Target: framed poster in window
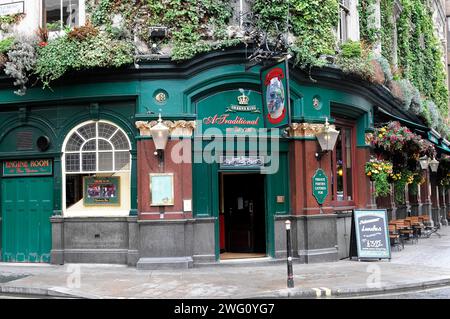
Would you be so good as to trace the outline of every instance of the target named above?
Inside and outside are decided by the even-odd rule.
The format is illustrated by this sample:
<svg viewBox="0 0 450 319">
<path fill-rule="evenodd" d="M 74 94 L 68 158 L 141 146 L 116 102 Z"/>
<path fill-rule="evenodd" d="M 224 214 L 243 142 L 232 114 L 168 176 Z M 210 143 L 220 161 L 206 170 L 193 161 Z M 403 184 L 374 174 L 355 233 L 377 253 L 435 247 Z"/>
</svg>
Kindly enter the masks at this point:
<svg viewBox="0 0 450 319">
<path fill-rule="evenodd" d="M 120 206 L 120 177 L 116 176 L 106 177 L 90 176 L 83 178 L 83 200 L 84 206 Z"/>
<path fill-rule="evenodd" d="M 169 206 L 174 205 L 174 177 L 173 173 L 150 173 L 150 202 L 151 206 Z"/>
</svg>

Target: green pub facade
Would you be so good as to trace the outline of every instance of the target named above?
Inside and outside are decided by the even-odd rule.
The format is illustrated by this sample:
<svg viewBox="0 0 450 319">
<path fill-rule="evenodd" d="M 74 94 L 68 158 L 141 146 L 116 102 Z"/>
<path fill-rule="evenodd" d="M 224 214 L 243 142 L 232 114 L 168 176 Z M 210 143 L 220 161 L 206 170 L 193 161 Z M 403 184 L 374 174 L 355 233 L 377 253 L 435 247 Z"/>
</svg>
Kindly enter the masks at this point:
<svg viewBox="0 0 450 319">
<path fill-rule="evenodd" d="M 2 162 L 1 191 L 1 257 L 4 262 L 50 262 L 54 264 L 73 262 L 128 264 L 143 269 L 152 269 L 167 265 L 189 267 L 199 264 L 222 262 L 226 259 L 251 256 L 278 259 L 286 257 L 284 221 L 291 220 L 294 256 L 300 262 L 335 261 L 348 255 L 350 210 L 376 208 L 369 179 L 363 170 L 371 152 L 365 138 L 372 130 L 375 117 L 386 116 L 378 110 L 392 110 L 389 116 L 420 124 L 413 115 L 407 114 L 380 88 L 345 75 L 337 69 L 327 68 L 313 71 L 316 82 L 290 62 L 287 91 L 283 90 L 284 109 L 267 104 L 267 88 L 262 91 L 259 65 L 246 71 L 245 49 L 237 48 L 200 55 L 182 64 L 165 59 L 140 63 L 140 68 L 86 71 L 67 76 L 48 90 L 32 87 L 25 96 L 14 95 L 11 81 L 3 76 L 0 91 L 0 158 Z M 323 129 L 326 120 L 340 132 L 334 150 L 316 158 L 320 148 L 315 135 Z M 169 139 L 162 157 L 156 156 L 150 129 L 157 124 L 159 112 L 165 126 L 169 128 Z"/>
</svg>

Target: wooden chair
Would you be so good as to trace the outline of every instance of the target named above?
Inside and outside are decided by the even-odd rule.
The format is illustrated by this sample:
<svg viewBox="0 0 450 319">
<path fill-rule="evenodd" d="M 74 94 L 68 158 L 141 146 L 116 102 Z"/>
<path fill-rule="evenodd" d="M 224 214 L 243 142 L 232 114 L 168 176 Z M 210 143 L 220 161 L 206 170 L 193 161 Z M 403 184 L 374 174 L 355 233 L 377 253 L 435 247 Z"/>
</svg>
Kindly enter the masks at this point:
<svg viewBox="0 0 450 319">
<path fill-rule="evenodd" d="M 413 229 L 414 237 L 415 238 L 417 242 L 419 237 L 420 238 L 424 229 L 424 225 L 423 224 L 420 220 L 418 216 L 413 216 L 411 217 L 407 217 L 405 220 L 409 221 L 410 224 Z"/>
<path fill-rule="evenodd" d="M 403 241 L 407 240 L 413 243 L 415 239 L 414 236 L 414 232 L 412 227 L 408 221 L 403 219 L 398 219 L 400 220 L 395 220 L 392 222 L 396 224 L 396 228 L 399 234 Z"/>
<path fill-rule="evenodd" d="M 398 247 L 399 250 L 403 249 L 404 249 L 404 243 L 397 230 L 395 224 L 390 224 L 388 225 L 389 229 L 390 245 L 393 247 Z"/>
<path fill-rule="evenodd" d="M 404 225 L 407 227 L 408 231 L 409 238 L 411 241 L 411 243 L 415 243 L 414 242 L 418 243 L 418 230 L 416 227 L 416 225 L 411 217 L 408 217 L 404 219 Z"/>
</svg>

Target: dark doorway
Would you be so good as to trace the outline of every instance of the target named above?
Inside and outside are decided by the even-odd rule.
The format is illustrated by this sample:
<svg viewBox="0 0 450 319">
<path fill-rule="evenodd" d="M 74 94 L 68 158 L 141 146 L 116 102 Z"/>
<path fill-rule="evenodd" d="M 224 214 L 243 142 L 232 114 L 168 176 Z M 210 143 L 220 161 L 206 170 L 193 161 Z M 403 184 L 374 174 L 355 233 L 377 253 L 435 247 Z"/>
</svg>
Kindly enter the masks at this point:
<svg viewBox="0 0 450 319">
<path fill-rule="evenodd" d="M 221 252 L 230 253 L 247 253 L 240 258 L 248 257 L 256 257 L 265 256 L 266 251 L 265 220 L 265 205 L 264 176 L 260 174 L 241 174 L 223 173 L 221 177 L 222 196 L 221 211 L 222 216 L 220 217 L 222 235 Z M 234 256 L 228 258 L 239 258 Z"/>
</svg>

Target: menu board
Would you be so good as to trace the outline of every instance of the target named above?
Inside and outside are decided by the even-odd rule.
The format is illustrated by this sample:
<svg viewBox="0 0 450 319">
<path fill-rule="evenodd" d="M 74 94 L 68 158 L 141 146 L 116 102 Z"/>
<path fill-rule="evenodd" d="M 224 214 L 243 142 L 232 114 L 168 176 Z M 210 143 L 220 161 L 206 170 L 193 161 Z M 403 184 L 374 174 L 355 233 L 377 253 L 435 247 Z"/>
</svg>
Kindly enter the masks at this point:
<svg viewBox="0 0 450 319">
<path fill-rule="evenodd" d="M 356 241 L 357 255 L 358 259 L 390 259 L 391 257 L 390 244 L 386 210 L 354 210 L 352 226 L 352 240 Z"/>
</svg>

